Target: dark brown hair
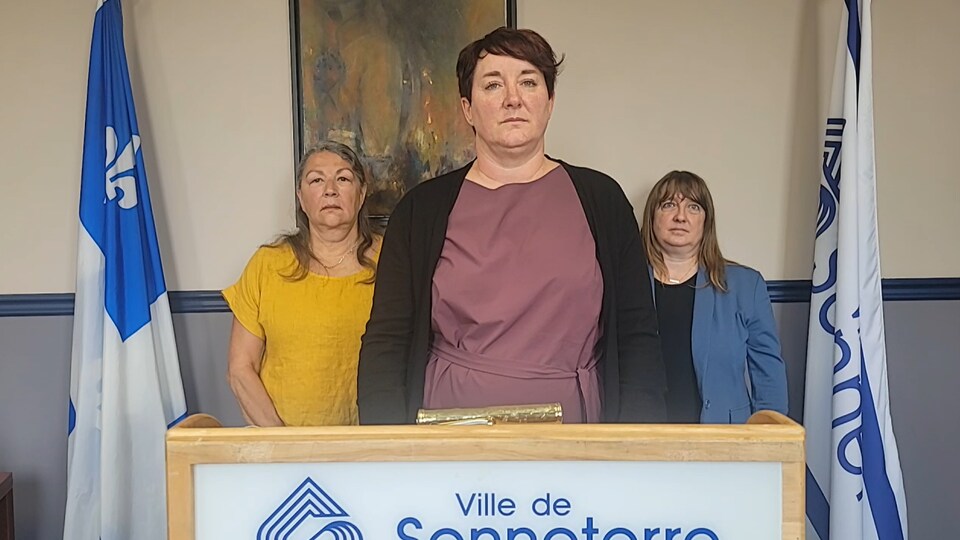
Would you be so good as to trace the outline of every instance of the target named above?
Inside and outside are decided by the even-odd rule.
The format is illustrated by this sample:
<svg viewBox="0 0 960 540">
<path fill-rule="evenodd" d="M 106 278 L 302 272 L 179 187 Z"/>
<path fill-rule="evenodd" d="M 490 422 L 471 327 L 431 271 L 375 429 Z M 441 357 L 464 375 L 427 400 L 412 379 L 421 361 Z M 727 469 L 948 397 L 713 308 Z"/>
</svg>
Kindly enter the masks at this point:
<svg viewBox="0 0 960 540">
<path fill-rule="evenodd" d="M 281 235 L 269 246 L 276 247 L 286 244 L 293 250 L 297 260 L 297 264 L 290 273 L 282 276 L 291 281 L 303 280 L 308 274 L 311 259 L 320 262 L 310 248 L 310 225 L 308 217 L 302 208 L 297 197 L 296 208 L 296 221 L 297 229 L 293 232 Z M 333 153 L 346 161 L 361 187 L 368 188 L 368 181 L 364 167 L 355 152 L 347 146 L 333 141 L 324 141 L 308 150 L 300 160 L 295 174 L 295 190 L 299 192 L 301 183 L 306 173 L 307 162 L 314 155 L 323 152 Z M 366 199 L 358 212 L 358 231 L 361 239 L 356 251 L 358 260 L 363 267 L 369 269 L 374 273 L 364 283 L 372 284 L 375 280 L 377 265 L 366 253 L 374 242 L 374 228 L 369 216 Z"/>
<path fill-rule="evenodd" d="M 478 61 L 488 54 L 507 56 L 528 62 L 540 71 L 544 78 L 549 98 L 553 98 L 556 80 L 562 59 L 557 60 L 555 53 L 547 41 L 535 31 L 527 29 L 516 29 L 500 27 L 482 38 L 471 43 L 461 50 L 456 67 L 459 86 L 460 96 L 472 102 L 472 84 Z"/>
<path fill-rule="evenodd" d="M 710 193 L 705 182 L 700 176 L 688 171 L 673 171 L 668 173 L 656 183 L 648 196 L 644 209 L 641 230 L 642 239 L 648 260 L 655 270 L 661 274 L 667 274 L 661 248 L 655 237 L 654 230 L 654 219 L 657 208 L 666 201 L 671 200 L 678 194 L 699 204 L 704 210 L 703 234 L 698 255 L 699 262 L 706 270 L 710 284 L 719 291 L 726 292 L 725 269 L 726 264 L 731 262 L 724 258 L 718 245 L 715 217 L 715 207 Z"/>
</svg>

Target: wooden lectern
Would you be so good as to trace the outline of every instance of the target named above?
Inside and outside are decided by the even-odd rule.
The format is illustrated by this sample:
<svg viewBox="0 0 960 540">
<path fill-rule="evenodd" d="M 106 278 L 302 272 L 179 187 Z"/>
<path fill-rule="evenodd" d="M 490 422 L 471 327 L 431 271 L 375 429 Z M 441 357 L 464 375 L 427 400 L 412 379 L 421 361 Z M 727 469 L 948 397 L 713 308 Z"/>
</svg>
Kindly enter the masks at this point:
<svg viewBox="0 0 960 540">
<path fill-rule="evenodd" d="M 380 540 L 697 540 L 804 539 L 804 430 L 781 414 L 763 411 L 754 415 L 747 425 L 626 425 L 371 426 L 307 428 L 224 428 L 210 415 L 193 415 L 167 433 L 167 479 L 169 539 L 206 540 L 210 538 Z"/>
</svg>

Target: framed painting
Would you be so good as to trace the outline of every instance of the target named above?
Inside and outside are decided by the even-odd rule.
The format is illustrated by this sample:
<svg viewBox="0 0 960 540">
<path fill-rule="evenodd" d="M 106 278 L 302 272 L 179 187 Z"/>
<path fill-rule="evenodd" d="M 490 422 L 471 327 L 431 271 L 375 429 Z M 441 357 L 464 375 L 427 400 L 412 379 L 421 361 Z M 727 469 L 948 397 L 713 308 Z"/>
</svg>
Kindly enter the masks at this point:
<svg viewBox="0 0 960 540">
<path fill-rule="evenodd" d="M 294 145 L 297 158 L 321 140 L 333 140 L 350 146 L 360 155 L 371 179 L 370 214 L 386 217 L 406 190 L 418 183 L 462 166 L 473 158 L 473 133 L 461 115 L 456 70 L 457 55 L 464 46 L 500 26 L 516 26 L 516 0 L 290 0 L 294 106 Z"/>
</svg>

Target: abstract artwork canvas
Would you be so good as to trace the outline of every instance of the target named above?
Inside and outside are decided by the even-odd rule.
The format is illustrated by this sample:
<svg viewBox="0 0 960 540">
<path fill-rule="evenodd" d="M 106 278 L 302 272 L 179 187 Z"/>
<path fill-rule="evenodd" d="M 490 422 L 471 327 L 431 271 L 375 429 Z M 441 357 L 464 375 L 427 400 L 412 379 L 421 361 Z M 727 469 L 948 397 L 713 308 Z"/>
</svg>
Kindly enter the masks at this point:
<svg viewBox="0 0 960 540">
<path fill-rule="evenodd" d="M 344 143 L 358 152 L 371 178 L 370 209 L 373 215 L 388 215 L 404 192 L 418 183 L 462 166 L 473 158 L 473 133 L 462 117 L 456 74 L 456 60 L 462 47 L 500 26 L 515 26 L 516 10 L 515 1 L 493 0 L 291 0 L 291 37 L 294 68 L 295 139 L 298 156 L 323 139 Z"/>
</svg>

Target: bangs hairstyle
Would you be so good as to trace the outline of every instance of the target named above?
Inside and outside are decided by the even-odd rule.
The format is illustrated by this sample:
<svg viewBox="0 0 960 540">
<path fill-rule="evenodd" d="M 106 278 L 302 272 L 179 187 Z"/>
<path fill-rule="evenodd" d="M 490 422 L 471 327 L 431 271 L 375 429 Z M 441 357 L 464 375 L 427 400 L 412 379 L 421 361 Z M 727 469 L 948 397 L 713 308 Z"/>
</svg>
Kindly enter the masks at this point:
<svg viewBox="0 0 960 540">
<path fill-rule="evenodd" d="M 456 66 L 460 96 L 472 103 L 472 88 L 476 67 L 479 60 L 488 54 L 510 57 L 528 62 L 538 69 L 544 78 L 549 98 L 554 98 L 555 84 L 563 58 L 557 60 L 555 53 L 547 41 L 535 31 L 527 29 L 515 29 L 500 27 L 482 38 L 471 43 L 461 50 Z"/>
<path fill-rule="evenodd" d="M 304 279 L 309 273 L 310 261 L 314 260 L 322 265 L 310 247 L 310 223 L 308 217 L 300 205 L 298 196 L 296 200 L 296 230 L 290 233 L 281 235 L 267 246 L 279 247 L 285 244 L 291 248 L 298 262 L 284 278 L 290 281 L 298 281 Z M 366 172 L 359 157 L 351 148 L 338 142 L 324 141 L 309 149 L 303 156 L 298 164 L 294 181 L 295 192 L 300 193 L 301 183 L 306 174 L 306 166 L 311 157 L 322 152 L 331 152 L 346 161 L 360 186 L 368 191 L 369 184 Z M 357 216 L 360 241 L 356 249 L 357 257 L 361 266 L 372 271 L 371 277 L 362 283 L 373 284 L 376 278 L 377 264 L 366 254 L 374 242 L 374 227 L 369 215 L 366 197 Z"/>
<path fill-rule="evenodd" d="M 719 291 L 726 292 L 725 267 L 730 261 L 724 258 L 719 247 L 716 230 L 715 206 L 706 182 L 699 176 L 689 171 L 672 171 L 658 181 L 649 194 L 644 208 L 641 232 L 642 239 L 648 260 L 658 274 L 667 275 L 662 250 L 654 235 L 654 220 L 657 209 L 665 202 L 679 195 L 700 205 L 704 212 L 703 236 L 698 254 L 699 264 L 705 268 L 710 285 Z"/>
</svg>

